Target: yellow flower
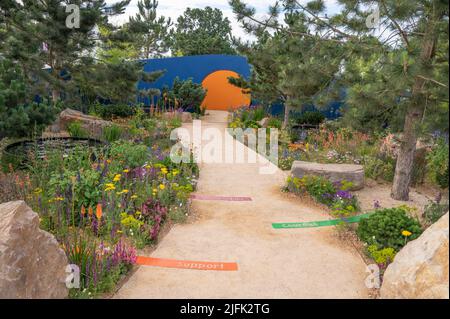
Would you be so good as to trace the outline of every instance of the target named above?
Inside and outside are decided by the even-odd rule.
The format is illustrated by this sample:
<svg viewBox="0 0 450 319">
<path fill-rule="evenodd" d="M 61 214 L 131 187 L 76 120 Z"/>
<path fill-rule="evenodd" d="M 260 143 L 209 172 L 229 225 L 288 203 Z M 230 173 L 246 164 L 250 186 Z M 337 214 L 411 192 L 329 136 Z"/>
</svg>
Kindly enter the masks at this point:
<svg viewBox="0 0 450 319">
<path fill-rule="evenodd" d="M 120 181 L 121 177 L 121 174 L 117 174 L 117 176 L 116 174 L 113 180 L 115 182 L 116 182 Z"/>
<path fill-rule="evenodd" d="M 43 192 L 42 188 L 36 188 L 34 191 L 35 194 L 39 194 Z"/>
<path fill-rule="evenodd" d="M 128 189 L 125 189 L 117 193 L 117 195 L 127 194 L 129 191 Z"/>
<path fill-rule="evenodd" d="M 163 190 L 165 189 L 165 185 L 164 184 L 160 184 L 159 187 L 162 191 Z"/>
<path fill-rule="evenodd" d="M 167 174 L 168 172 L 167 168 L 163 167 L 162 169 L 161 167 L 161 171 L 163 174 Z"/>
<path fill-rule="evenodd" d="M 158 191 L 155 187 L 153 190 L 153 193 L 156 193 Z"/>
<path fill-rule="evenodd" d="M 106 189 L 107 188 L 111 188 L 116 186 L 112 183 L 109 183 L 105 184 Z"/>
<path fill-rule="evenodd" d="M 403 232 L 402 230 L 402 235 L 406 237 L 408 237 L 412 235 L 412 233 L 406 230 L 404 230 Z"/>
<path fill-rule="evenodd" d="M 175 168 L 172 172 L 172 173 L 174 177 L 179 174 L 179 171 L 176 169 Z"/>
<path fill-rule="evenodd" d="M 131 199 L 136 199 L 139 197 L 137 195 L 133 195 L 132 194 Z"/>
<path fill-rule="evenodd" d="M 129 173 L 130 172 L 129 169 L 124 169 L 123 172 L 125 173 Z"/>
<path fill-rule="evenodd" d="M 64 198 L 62 197 L 56 197 L 55 196 L 54 201 L 64 201 Z"/>
<path fill-rule="evenodd" d="M 106 187 L 105 190 L 107 192 L 115 190 L 117 188 L 113 185 L 109 187 Z"/>
</svg>

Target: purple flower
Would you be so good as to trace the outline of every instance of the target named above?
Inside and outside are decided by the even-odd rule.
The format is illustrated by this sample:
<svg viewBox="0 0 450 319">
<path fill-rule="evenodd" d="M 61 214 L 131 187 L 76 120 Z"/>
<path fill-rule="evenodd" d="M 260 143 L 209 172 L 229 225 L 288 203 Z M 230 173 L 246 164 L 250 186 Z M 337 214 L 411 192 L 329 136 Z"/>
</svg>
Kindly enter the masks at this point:
<svg viewBox="0 0 450 319">
<path fill-rule="evenodd" d="M 333 187 L 336 189 L 340 189 L 340 188 L 342 185 L 342 181 L 340 180 L 333 182 Z"/>
<path fill-rule="evenodd" d="M 139 168 L 135 168 L 132 173 L 133 173 L 134 177 L 138 179 L 143 179 L 145 177 L 146 173 L 146 169 L 142 167 L 137 167 Z"/>
<path fill-rule="evenodd" d="M 353 195 L 349 192 L 347 191 L 339 190 L 336 192 L 336 196 L 337 196 L 343 199 L 349 199 L 349 200 L 353 199 Z"/>
<path fill-rule="evenodd" d="M 381 208 L 381 204 L 379 200 L 374 200 L 374 209 L 380 209 Z"/>
<path fill-rule="evenodd" d="M 92 223 L 92 229 L 95 235 L 97 235 L 98 231 L 98 223 L 96 218 L 93 218 Z"/>
</svg>

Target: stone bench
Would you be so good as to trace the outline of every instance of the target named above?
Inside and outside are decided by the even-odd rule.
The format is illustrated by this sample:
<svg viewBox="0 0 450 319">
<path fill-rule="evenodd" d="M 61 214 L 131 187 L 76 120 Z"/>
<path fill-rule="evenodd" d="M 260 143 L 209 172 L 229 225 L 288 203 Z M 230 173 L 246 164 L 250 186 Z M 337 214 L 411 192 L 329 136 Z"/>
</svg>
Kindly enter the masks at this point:
<svg viewBox="0 0 450 319">
<path fill-rule="evenodd" d="M 340 181 L 345 180 L 353 183 L 353 186 L 351 190 L 359 190 L 364 188 L 364 170 L 363 166 L 359 165 L 347 164 L 323 164 L 310 162 L 300 161 L 295 161 L 292 166 L 291 172 L 292 176 L 300 178 L 307 175 L 320 176 L 324 177 L 328 179 L 332 182 Z"/>
</svg>

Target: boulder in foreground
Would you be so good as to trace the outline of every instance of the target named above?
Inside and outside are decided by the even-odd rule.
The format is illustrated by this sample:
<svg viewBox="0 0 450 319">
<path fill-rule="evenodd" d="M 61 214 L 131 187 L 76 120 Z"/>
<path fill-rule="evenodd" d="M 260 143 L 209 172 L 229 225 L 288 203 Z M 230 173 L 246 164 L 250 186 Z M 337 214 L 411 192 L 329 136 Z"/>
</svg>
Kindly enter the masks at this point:
<svg viewBox="0 0 450 319">
<path fill-rule="evenodd" d="M 388 299 L 449 299 L 449 215 L 448 213 L 437 222 L 431 226 L 417 239 L 407 244 L 396 256 L 392 264 L 389 265 L 384 275 L 383 282 L 380 292 L 381 298 Z"/>
<path fill-rule="evenodd" d="M 54 298 L 59 299 L 68 297 L 68 290 L 65 285 L 66 269 L 68 262 L 66 255 L 59 245 L 54 236 L 40 229 L 38 215 L 21 200 L 0 204 L 0 298 L 7 299 L 41 299 Z"/>
</svg>

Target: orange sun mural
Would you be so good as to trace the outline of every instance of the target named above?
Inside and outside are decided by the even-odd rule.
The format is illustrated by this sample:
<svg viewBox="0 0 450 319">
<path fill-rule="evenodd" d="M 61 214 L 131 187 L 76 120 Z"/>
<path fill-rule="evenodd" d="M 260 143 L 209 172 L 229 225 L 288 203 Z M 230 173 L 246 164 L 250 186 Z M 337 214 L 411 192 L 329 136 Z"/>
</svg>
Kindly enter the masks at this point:
<svg viewBox="0 0 450 319">
<path fill-rule="evenodd" d="M 238 78 L 239 76 L 236 72 L 225 70 L 220 71 L 217 71 L 210 74 L 203 80 L 202 85 L 207 90 L 207 95 L 202 103 L 202 107 L 205 107 L 209 110 L 224 110 L 235 109 L 244 106 L 249 106 L 251 102 L 251 95 L 242 93 L 242 89 L 232 85 L 228 81 L 228 77 L 233 77 Z"/>
</svg>

